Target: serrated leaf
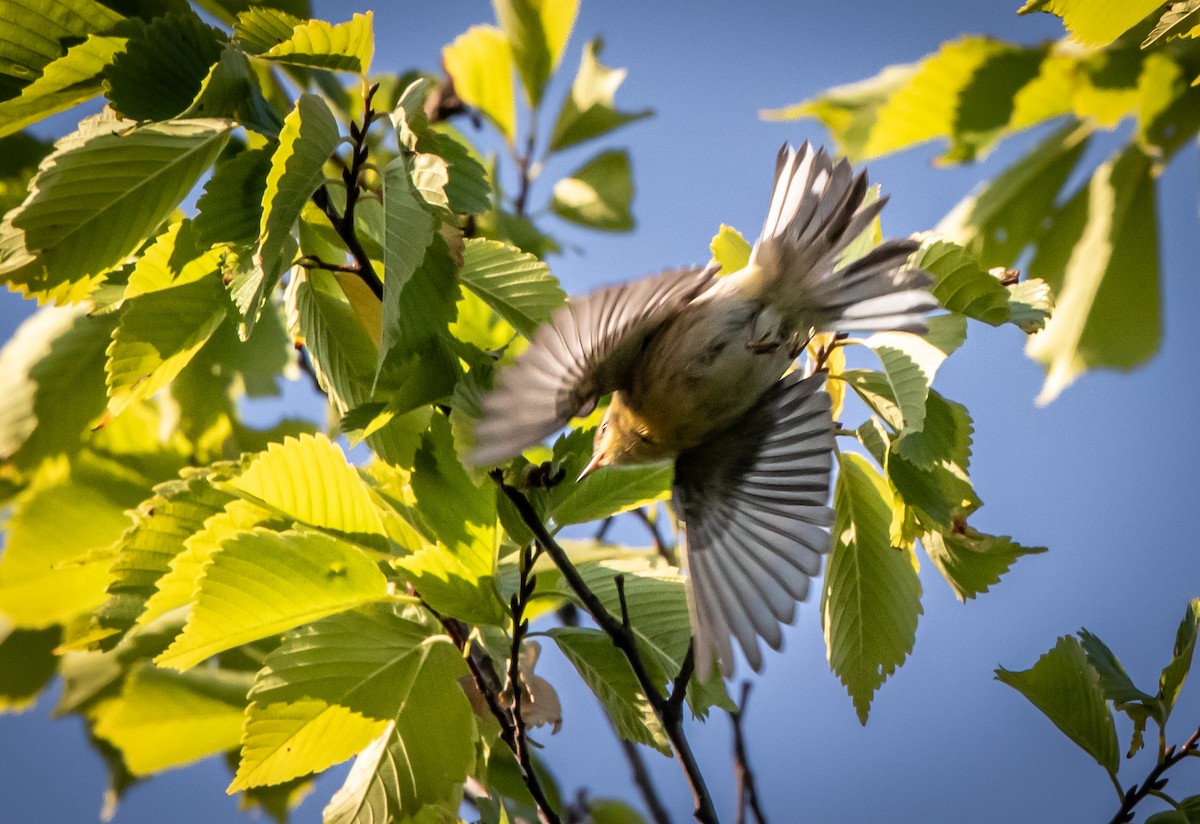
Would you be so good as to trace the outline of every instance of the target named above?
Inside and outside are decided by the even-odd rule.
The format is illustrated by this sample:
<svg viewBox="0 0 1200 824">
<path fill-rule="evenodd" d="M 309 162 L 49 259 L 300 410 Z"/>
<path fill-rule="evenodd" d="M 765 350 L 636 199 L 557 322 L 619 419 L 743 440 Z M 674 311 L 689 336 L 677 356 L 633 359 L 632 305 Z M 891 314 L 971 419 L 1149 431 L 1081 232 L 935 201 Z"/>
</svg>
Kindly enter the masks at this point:
<svg viewBox="0 0 1200 824">
<path fill-rule="evenodd" d="M 610 150 L 598 155 L 570 175 L 555 182 L 550 209 L 562 219 L 594 229 L 606 231 L 631 231 L 635 225 L 630 209 L 634 191 L 630 163 L 626 151 Z"/>
<path fill-rule="evenodd" d="M 31 469 L 47 457 L 77 451 L 85 434 L 104 412 L 107 398 L 104 381 L 105 352 L 117 319 L 115 315 L 88 317 L 81 307 L 43 307 L 19 326 L 0 351 L 0 458 L 21 470 Z"/>
<path fill-rule="evenodd" d="M 594 429 L 573 431 L 559 438 L 554 447 L 554 462 L 563 471 L 567 480 L 548 491 L 545 501 L 546 515 L 558 526 L 598 520 L 668 498 L 673 477 L 673 465 L 669 463 L 639 465 L 609 466 L 591 474 L 577 482 L 572 482 L 581 473 L 590 457 Z"/>
<path fill-rule="evenodd" d="M 132 403 L 151 397 L 170 382 L 178 374 L 225 319 L 229 308 L 229 301 L 219 275 L 215 272 L 197 281 L 141 295 L 125 303 L 108 351 L 105 370 L 109 396 L 108 410 L 116 416 Z"/>
<path fill-rule="evenodd" d="M 385 531 L 367 486 L 354 468 L 350 466 L 340 448 L 324 435 L 319 434 L 285 438 L 282 443 L 272 444 L 249 464 L 245 471 L 220 486 L 290 520 L 351 535 L 384 535 Z"/>
<path fill-rule="evenodd" d="M 453 80 L 456 93 L 468 105 L 480 111 L 500 132 L 510 145 L 516 138 L 516 108 L 513 82 L 514 64 L 512 50 L 503 32 L 493 26 L 474 26 L 443 48 L 442 59 L 446 71 Z"/>
<path fill-rule="evenodd" d="M 940 222 L 935 232 L 960 245 L 977 258 L 985 270 L 997 266 L 1012 266 L 1025 248 L 1037 240 L 1043 231 L 1042 218 L 1053 211 L 1056 198 L 1087 145 L 1090 129 L 1071 121 L 1045 138 L 1014 163 L 961 201 Z"/>
<path fill-rule="evenodd" d="M 627 70 L 607 67 L 598 60 L 603 41 L 595 39 L 585 45 L 579 69 L 573 82 L 571 92 L 566 98 L 559 112 L 551 137 L 548 151 L 553 152 L 608 133 L 628 123 L 651 116 L 652 110 L 647 109 L 631 112 L 618 110 L 615 105 L 615 95 L 627 75 Z"/>
<path fill-rule="evenodd" d="M 221 544 L 204 569 L 185 628 L 172 645 L 154 661 L 161 666 L 185 670 L 216 653 L 387 596 L 387 582 L 372 558 L 356 547 L 329 535 L 304 530 L 276 533 L 262 528 L 235 535 Z"/>
<path fill-rule="evenodd" d="M 1037 403 L 1048 404 L 1082 372 L 1095 366 L 1130 368 L 1147 360 L 1157 349 L 1160 335 L 1157 235 L 1154 180 L 1151 159 L 1132 144 L 1099 166 L 1088 184 L 1080 189 L 1053 219 L 1053 223 L 1040 240 L 1028 271 L 1032 277 L 1042 277 L 1056 292 L 1056 310 L 1042 331 L 1028 341 L 1027 353 L 1047 368 L 1047 377 Z"/>
<path fill-rule="evenodd" d="M 222 56 L 224 37 L 219 31 L 209 26 L 189 9 L 181 13 L 170 13 L 154 19 L 131 36 L 123 50 L 116 54 L 104 71 L 107 96 L 114 109 L 123 117 L 139 120 L 167 120 L 187 110 L 198 93 L 211 68 Z"/>
<path fill-rule="evenodd" d="M 373 12 L 355 13 L 350 20 L 343 23 L 333 24 L 319 20 L 306 20 L 296 24 L 286 39 L 273 44 L 264 51 L 255 54 L 264 60 L 310 68 L 350 72 L 361 75 L 369 74 L 374 48 Z M 245 39 L 246 30 L 244 26 L 239 32 Z"/>
<path fill-rule="evenodd" d="M 188 120 L 149 125 L 117 135 L 112 121 L 82 125 L 81 130 L 58 141 L 54 152 L 43 161 L 26 201 L 0 224 L 0 280 L 26 293 L 63 302 L 83 300 L 108 269 L 119 263 L 159 226 L 211 164 L 228 139 L 229 123 L 212 120 Z"/>
<path fill-rule="evenodd" d="M 50 115 L 65 110 L 98 94 L 102 87 L 101 71 L 125 45 L 127 37 L 89 34 L 85 40 L 70 47 L 63 55 L 47 65 L 43 73 L 31 83 L 23 87 L 15 98 L 0 93 L 0 118 L 0 136 L 10 135 L 29 125 Z"/>
<path fill-rule="evenodd" d="M 1119 756 L 1115 727 L 1102 690 L 1099 676 L 1089 664 L 1080 643 L 1073 636 L 1064 636 L 1028 670 L 1013 672 L 998 667 L 995 678 L 1021 693 L 1066 735 L 1113 775 L 1117 772 Z"/>
<path fill-rule="evenodd" d="M 1081 629 L 1078 634 L 1080 645 L 1089 663 L 1096 673 L 1106 699 L 1113 702 L 1115 708 L 1125 710 L 1134 705 L 1141 705 L 1147 708 L 1153 708 L 1156 716 L 1162 715 L 1155 706 L 1156 699 L 1137 688 L 1113 652 L 1096 636 L 1085 629 Z"/>
<path fill-rule="evenodd" d="M 648 699 L 642 691 L 627 658 L 613 644 L 610 638 L 600 630 L 566 627 L 559 627 L 547 631 L 590 689 L 603 704 L 619 735 L 629 741 L 645 744 L 667 756 L 671 754 L 670 742 Z"/>
<path fill-rule="evenodd" d="M 127 300 L 136 296 L 194 282 L 220 271 L 224 255 L 223 250 L 202 246 L 193 221 L 186 219 L 172 224 L 147 247 L 130 271 L 123 297 Z"/>
<path fill-rule="evenodd" d="M 724 275 L 738 271 L 748 265 L 752 248 L 750 244 L 738 230 L 730 226 L 722 224 L 710 243 L 710 249 L 713 261 L 720 265 L 719 274 Z"/>
<path fill-rule="evenodd" d="M 440 123 L 423 135 L 419 144 L 421 151 L 430 151 L 444 159 L 447 164 L 449 180 L 445 185 L 445 193 L 450 210 L 462 214 L 477 214 L 487 211 L 491 206 L 491 191 L 487 170 L 473 155 L 464 138 L 448 124 Z"/>
<path fill-rule="evenodd" d="M 95 733 L 121 750 L 125 763 L 134 775 L 146 775 L 182 765 L 235 747 L 240 737 L 245 690 L 250 686 L 248 674 L 213 671 L 182 673 L 163 670 L 148 665 L 136 669 L 126 681 L 119 698 L 104 704 L 96 713 Z"/>
<path fill-rule="evenodd" d="M 1088 46 L 1106 46 L 1163 4 L 1157 0 L 1028 0 L 1018 11 L 1018 15 L 1036 12 L 1046 12 L 1062 18 L 1065 26 L 1075 41 Z"/>
<path fill-rule="evenodd" d="M 879 358 L 902 418 L 901 438 L 924 431 L 926 407 L 931 385 L 939 367 L 966 339 L 966 318 L 958 315 L 943 315 L 929 319 L 929 333 L 925 336 L 893 331 L 877 332 L 866 339 L 865 343 Z"/>
<path fill-rule="evenodd" d="M 454 816 L 461 802 L 464 780 L 475 764 L 477 728 L 470 703 L 456 682 L 465 670 L 460 656 L 449 643 L 440 643 L 424 647 L 426 655 L 411 680 L 399 712 L 380 737 L 357 758 L 342 788 L 335 794 L 323 812 L 326 824 L 363 824 L 383 820 L 408 820 L 433 807 L 434 819 Z"/>
<path fill-rule="evenodd" d="M 517 67 L 521 75 L 531 108 L 536 110 L 540 103 L 546 83 L 558 66 L 578 11 L 579 0 L 492 0 L 496 16 L 510 44 Z"/>
<path fill-rule="evenodd" d="M 0 618 L 0 715 L 11 712 L 20 712 L 30 707 L 42 690 L 57 673 L 59 658 L 54 653 L 62 638 L 61 628 L 56 626 L 35 630 L 16 629 L 5 618 Z"/>
<path fill-rule="evenodd" d="M 1159 682 L 1158 699 L 1163 702 L 1166 715 L 1172 710 L 1192 663 L 1198 635 L 1200 631 L 1200 599 L 1194 599 L 1188 604 L 1176 635 L 1171 660 L 1161 673 Z"/>
<path fill-rule="evenodd" d="M 265 148 L 246 150 L 229 159 L 218 162 L 196 205 L 198 213 L 193 222 L 201 243 L 207 245 L 219 243 L 250 244 L 257 242 L 262 215 L 267 176 L 271 168 L 271 153 Z"/>
<path fill-rule="evenodd" d="M 891 494 L 882 477 L 862 457 L 852 453 L 839 453 L 839 469 L 834 499 L 836 518 L 832 531 L 835 543 L 826 572 L 821 602 L 828 661 L 851 696 L 859 721 L 865 725 L 874 693 L 893 674 L 912 650 L 918 618 L 923 612 L 920 604 L 921 588 L 913 555 L 890 545 Z"/>
<path fill-rule="evenodd" d="M 960 602 L 975 598 L 978 594 L 987 592 L 992 585 L 996 584 L 1018 558 L 1026 555 L 1045 553 L 1046 547 L 1024 547 L 1006 536 L 989 536 L 965 526 L 961 531 L 952 529 L 944 532 L 931 532 L 923 534 L 920 541 L 934 565 L 951 586 Z"/>
<path fill-rule="evenodd" d="M 981 266 L 976 258 L 959 245 L 945 240 L 932 239 L 924 244 L 913 260 L 913 266 L 931 274 L 936 280 L 930 291 L 942 306 L 948 310 L 997 326 L 1009 320 L 1011 316 L 1009 291 L 997 279 Z"/>
<path fill-rule="evenodd" d="M 307 201 L 324 180 L 323 168 L 340 141 L 337 122 L 326 103 L 319 96 L 305 93 L 300 96 L 295 106 L 285 119 L 278 146 L 273 153 L 262 199 L 262 215 L 259 227 L 260 242 L 254 260 L 262 268 L 254 283 L 254 296 L 245 313 L 246 330 L 252 329 L 262 308 L 284 271 L 291 263 L 288 240 L 293 237 L 293 229 Z"/>
<path fill-rule="evenodd" d="M 566 295 L 545 263 L 530 255 L 499 242 L 483 239 L 469 239 L 464 247 L 463 265 L 458 275 L 462 283 L 477 295 L 505 320 L 527 337 L 531 336 L 540 324 L 546 322 L 555 310 L 566 301 Z"/>
<path fill-rule="evenodd" d="M 10 98 L 36 79 L 53 61 L 60 57 L 65 43 L 108 30 L 122 20 L 121 15 L 94 0 L 8 0 L 0 28 L 0 98 Z"/>
<path fill-rule="evenodd" d="M 433 241 L 435 229 L 435 219 L 419 200 L 411 179 L 408 159 L 402 154 L 388 164 L 383 175 L 382 187 L 384 229 L 386 240 L 384 254 L 384 286 L 382 324 L 382 345 L 380 349 L 379 368 L 403 334 L 400 328 L 403 308 L 401 298 L 406 286 L 425 258 L 427 249 Z"/>
<path fill-rule="evenodd" d="M 1048 283 L 1040 279 L 1029 279 L 1009 287 L 1009 301 L 1011 312 L 1010 320 L 1028 334 L 1042 330 L 1053 311 L 1053 300 Z"/>
<path fill-rule="evenodd" d="M 250 54 L 260 54 L 290 38 L 296 27 L 305 21 L 302 18 L 278 8 L 265 8 L 260 6 L 248 8 L 239 12 L 233 26 L 233 40 Z"/>
<path fill-rule="evenodd" d="M 1140 45 L 1144 49 L 1161 39 L 1166 38 L 1164 43 L 1180 38 L 1195 38 L 1200 36 L 1200 0 L 1183 0 L 1183 2 L 1175 2 L 1168 5 L 1154 27 Z"/>
</svg>

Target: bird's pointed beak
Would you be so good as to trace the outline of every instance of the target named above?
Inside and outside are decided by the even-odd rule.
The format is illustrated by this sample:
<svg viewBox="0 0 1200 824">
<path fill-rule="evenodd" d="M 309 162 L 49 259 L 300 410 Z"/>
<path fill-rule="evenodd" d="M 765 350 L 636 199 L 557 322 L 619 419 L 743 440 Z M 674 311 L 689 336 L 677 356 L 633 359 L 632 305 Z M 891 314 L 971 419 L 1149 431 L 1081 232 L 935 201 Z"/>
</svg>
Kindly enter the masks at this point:
<svg viewBox="0 0 1200 824">
<path fill-rule="evenodd" d="M 577 483 L 592 473 L 603 465 L 603 452 L 595 452 L 592 456 L 587 465 L 580 474 L 576 480 Z"/>
</svg>

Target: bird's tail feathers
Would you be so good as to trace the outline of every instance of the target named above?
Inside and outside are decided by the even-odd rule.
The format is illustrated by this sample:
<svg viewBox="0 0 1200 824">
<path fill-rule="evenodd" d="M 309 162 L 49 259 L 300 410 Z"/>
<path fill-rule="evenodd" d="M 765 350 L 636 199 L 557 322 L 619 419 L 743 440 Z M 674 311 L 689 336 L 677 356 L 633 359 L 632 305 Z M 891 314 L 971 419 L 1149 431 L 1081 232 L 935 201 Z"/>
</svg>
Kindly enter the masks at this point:
<svg viewBox="0 0 1200 824">
<path fill-rule="evenodd" d="M 866 202 L 869 186 L 865 171 L 855 174 L 846 158 L 835 163 L 824 149 L 814 150 L 807 141 L 798 151 L 785 145 L 778 155 L 774 187 L 764 227 L 754 246 L 749 269 L 750 286 L 799 328 L 813 327 L 826 331 L 860 331 L 900 330 L 922 333 L 928 328 L 922 315 L 938 305 L 925 288 L 932 282 L 925 272 L 907 267 L 908 258 L 918 245 L 910 240 L 888 240 L 855 262 L 837 268 L 847 247 L 868 230 L 888 199 Z"/>
</svg>

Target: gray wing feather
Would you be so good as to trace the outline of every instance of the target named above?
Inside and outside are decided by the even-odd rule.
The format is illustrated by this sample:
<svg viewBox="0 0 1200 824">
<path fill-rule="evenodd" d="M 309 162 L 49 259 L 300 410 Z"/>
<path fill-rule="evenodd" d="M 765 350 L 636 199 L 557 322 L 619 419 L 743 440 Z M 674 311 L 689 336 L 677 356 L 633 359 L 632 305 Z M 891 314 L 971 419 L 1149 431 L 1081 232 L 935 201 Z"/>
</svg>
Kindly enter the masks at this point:
<svg viewBox="0 0 1200 824">
<path fill-rule="evenodd" d="M 676 461 L 674 504 L 683 524 L 683 544 L 698 664 L 702 672 L 715 654 L 725 675 L 731 675 L 733 663 L 731 636 L 736 639 L 751 666 L 757 670 L 761 664 L 759 637 L 776 649 L 782 641 L 781 624 L 792 622 L 796 602 L 807 596 L 810 579 L 820 572 L 820 556 L 829 551 L 832 512 L 828 506 L 833 440 L 829 395 L 821 390 L 821 376 L 804 379 L 795 373 L 780 380 L 745 417 L 705 444 L 683 452 Z"/>
<path fill-rule="evenodd" d="M 547 438 L 575 416 L 591 412 L 600 397 L 622 386 L 643 341 L 667 318 L 709 287 L 716 275 L 714 266 L 670 271 L 624 285 L 602 289 L 565 305 L 537 330 L 528 348 L 511 367 L 501 370 L 495 388 L 482 399 L 483 416 L 474 429 L 475 446 L 467 459 L 476 466 L 498 463 Z"/>
</svg>

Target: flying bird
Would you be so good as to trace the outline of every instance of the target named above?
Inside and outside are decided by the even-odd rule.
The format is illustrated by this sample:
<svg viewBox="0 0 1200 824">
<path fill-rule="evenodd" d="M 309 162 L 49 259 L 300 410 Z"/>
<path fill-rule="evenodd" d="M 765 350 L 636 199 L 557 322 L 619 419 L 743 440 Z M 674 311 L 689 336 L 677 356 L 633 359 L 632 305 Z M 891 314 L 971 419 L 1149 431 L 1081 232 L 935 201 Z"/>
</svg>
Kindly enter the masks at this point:
<svg viewBox="0 0 1200 824">
<path fill-rule="evenodd" d="M 776 650 L 782 643 L 781 623 L 790 623 L 831 545 L 829 494 L 834 433 L 830 400 L 819 374 L 807 377 L 789 369 L 814 332 L 901 330 L 921 334 L 928 330 L 923 314 L 935 307 L 928 274 L 907 265 L 918 244 L 910 239 L 887 239 L 853 262 L 842 261 L 846 247 L 871 226 L 887 199 L 870 200 L 867 175 L 805 143 L 800 149 L 780 148 L 767 217 L 745 268 L 721 277 L 718 265 L 667 272 L 570 300 L 537 330 L 527 350 L 498 376 L 495 388 L 484 397 L 470 462 L 478 466 L 498 463 L 547 438 L 574 417 L 589 414 L 605 394 L 612 397 L 595 434 L 594 451 L 583 475 L 605 466 L 675 460 L 672 501 L 681 525 L 680 542 L 699 673 L 707 675 L 715 658 L 726 677 L 734 670 L 733 637 L 755 671 L 761 667 L 760 637 Z"/>
</svg>

